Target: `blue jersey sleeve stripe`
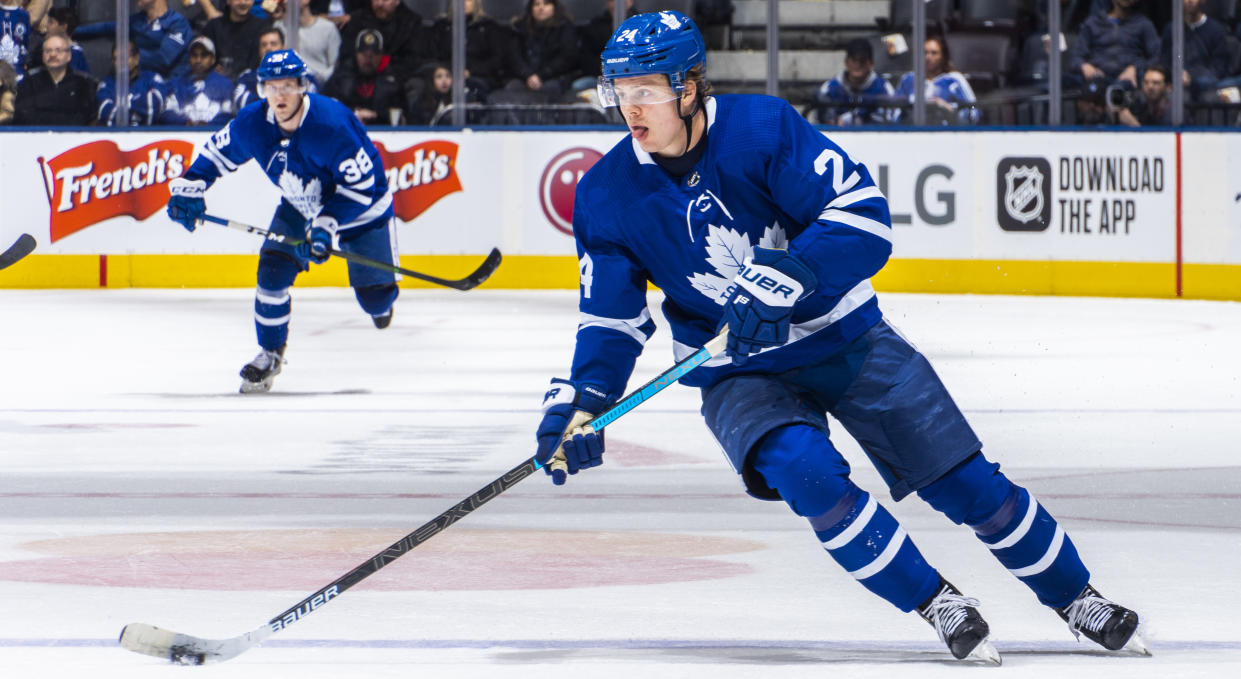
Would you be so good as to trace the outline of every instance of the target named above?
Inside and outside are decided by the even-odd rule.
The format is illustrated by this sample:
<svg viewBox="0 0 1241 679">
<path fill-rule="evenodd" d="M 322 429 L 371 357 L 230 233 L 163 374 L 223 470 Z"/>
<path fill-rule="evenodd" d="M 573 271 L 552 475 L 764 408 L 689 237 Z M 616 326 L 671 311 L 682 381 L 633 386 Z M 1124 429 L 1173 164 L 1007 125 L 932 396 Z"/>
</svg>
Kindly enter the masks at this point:
<svg viewBox="0 0 1241 679">
<path fill-rule="evenodd" d="M 886 199 L 881 191 L 877 186 L 872 185 L 866 187 L 840 194 L 825 206 L 825 209 L 840 209 L 854 204 L 866 199 L 877 198 Z"/>
<path fill-rule="evenodd" d="M 343 186 L 338 186 L 336 191 L 338 195 L 341 195 L 363 205 L 370 205 L 372 199 L 368 196 L 357 192 Z"/>
<path fill-rule="evenodd" d="M 826 209 L 819 215 L 819 219 L 838 223 L 855 228 L 879 237 L 891 243 L 891 227 L 881 222 L 846 211 L 835 209 Z"/>
<path fill-rule="evenodd" d="M 643 330 L 643 326 L 649 323 L 651 319 L 649 309 L 645 309 L 637 317 L 629 319 L 617 319 L 582 313 L 578 327 L 579 331 L 588 327 L 598 327 L 613 330 L 625 334 L 644 346 L 650 334 Z"/>
</svg>

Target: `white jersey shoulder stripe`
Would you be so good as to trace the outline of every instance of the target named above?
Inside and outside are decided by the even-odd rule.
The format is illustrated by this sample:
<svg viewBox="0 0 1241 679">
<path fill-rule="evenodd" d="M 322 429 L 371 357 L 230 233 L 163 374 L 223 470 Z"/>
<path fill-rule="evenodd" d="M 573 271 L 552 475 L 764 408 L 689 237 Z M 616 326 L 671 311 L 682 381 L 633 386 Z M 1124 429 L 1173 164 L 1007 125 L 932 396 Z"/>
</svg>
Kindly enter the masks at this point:
<svg viewBox="0 0 1241 679">
<path fill-rule="evenodd" d="M 648 322 L 651 317 L 649 309 L 645 309 L 637 317 L 626 319 L 617 319 L 582 313 L 578 328 L 579 331 L 588 327 L 601 327 L 617 331 L 627 335 L 644 346 L 647 340 L 646 334 L 641 330 L 641 326 Z"/>
</svg>

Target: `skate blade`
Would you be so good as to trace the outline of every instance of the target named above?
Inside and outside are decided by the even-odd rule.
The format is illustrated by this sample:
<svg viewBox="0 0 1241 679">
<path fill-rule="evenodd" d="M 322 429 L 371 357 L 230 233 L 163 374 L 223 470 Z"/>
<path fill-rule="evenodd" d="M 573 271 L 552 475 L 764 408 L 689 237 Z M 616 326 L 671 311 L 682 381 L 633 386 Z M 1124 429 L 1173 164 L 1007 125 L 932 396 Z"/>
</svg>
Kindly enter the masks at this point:
<svg viewBox="0 0 1241 679">
<path fill-rule="evenodd" d="M 1145 642 L 1136 630 L 1131 638 L 1120 650 L 1122 652 L 1148 657 L 1152 656 Z"/>
<path fill-rule="evenodd" d="M 1002 665 L 1002 659 L 999 653 L 988 638 L 983 640 L 966 656 L 965 660 L 998 666 Z"/>
<path fill-rule="evenodd" d="M 260 393 L 265 393 L 269 391 L 273 382 L 272 377 L 258 382 L 242 381 L 239 392 L 243 394 Z"/>
</svg>

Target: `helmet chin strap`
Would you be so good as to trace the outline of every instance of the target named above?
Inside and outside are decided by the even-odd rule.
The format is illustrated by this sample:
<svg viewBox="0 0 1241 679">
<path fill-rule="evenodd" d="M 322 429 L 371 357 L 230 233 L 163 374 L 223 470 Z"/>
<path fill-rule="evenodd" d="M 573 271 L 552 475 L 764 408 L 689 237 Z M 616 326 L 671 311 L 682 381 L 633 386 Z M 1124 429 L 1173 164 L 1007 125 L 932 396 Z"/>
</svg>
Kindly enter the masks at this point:
<svg viewBox="0 0 1241 679">
<path fill-rule="evenodd" d="M 692 134 L 692 125 L 694 116 L 701 110 L 701 98 L 696 91 L 694 99 L 693 107 L 688 114 L 682 114 L 681 111 L 682 106 L 680 98 L 677 99 L 678 113 L 685 127 L 686 133 L 686 140 L 685 147 L 681 155 L 682 157 L 691 150 Z"/>
</svg>

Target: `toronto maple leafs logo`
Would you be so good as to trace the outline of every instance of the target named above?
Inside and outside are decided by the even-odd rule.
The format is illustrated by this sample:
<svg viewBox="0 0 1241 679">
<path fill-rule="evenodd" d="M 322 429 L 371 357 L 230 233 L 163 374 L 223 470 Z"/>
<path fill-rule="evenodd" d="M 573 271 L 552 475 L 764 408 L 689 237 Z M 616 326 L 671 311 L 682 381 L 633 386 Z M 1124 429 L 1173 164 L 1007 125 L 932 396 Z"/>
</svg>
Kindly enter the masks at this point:
<svg viewBox="0 0 1241 679">
<path fill-rule="evenodd" d="M 665 11 L 666 12 L 660 12 L 660 22 L 674 30 L 681 27 L 681 23 L 678 18 L 670 13 Z"/>
<path fill-rule="evenodd" d="M 731 228 L 709 224 L 706 240 L 707 263 L 714 268 L 715 273 L 696 273 L 688 277 L 691 284 L 700 292 L 720 305 L 725 305 L 732 290 L 734 280 L 745 260 L 752 256 L 754 247 L 751 243 L 749 235 Z M 766 228 L 758 243 L 758 247 L 785 249 L 788 243 L 785 231 L 779 224 L 774 224 Z"/>
<path fill-rule="evenodd" d="M 315 177 L 304 183 L 300 177 L 286 170 L 281 173 L 278 184 L 286 200 L 298 210 L 307 219 L 317 216 L 321 208 L 321 182 Z"/>
</svg>

